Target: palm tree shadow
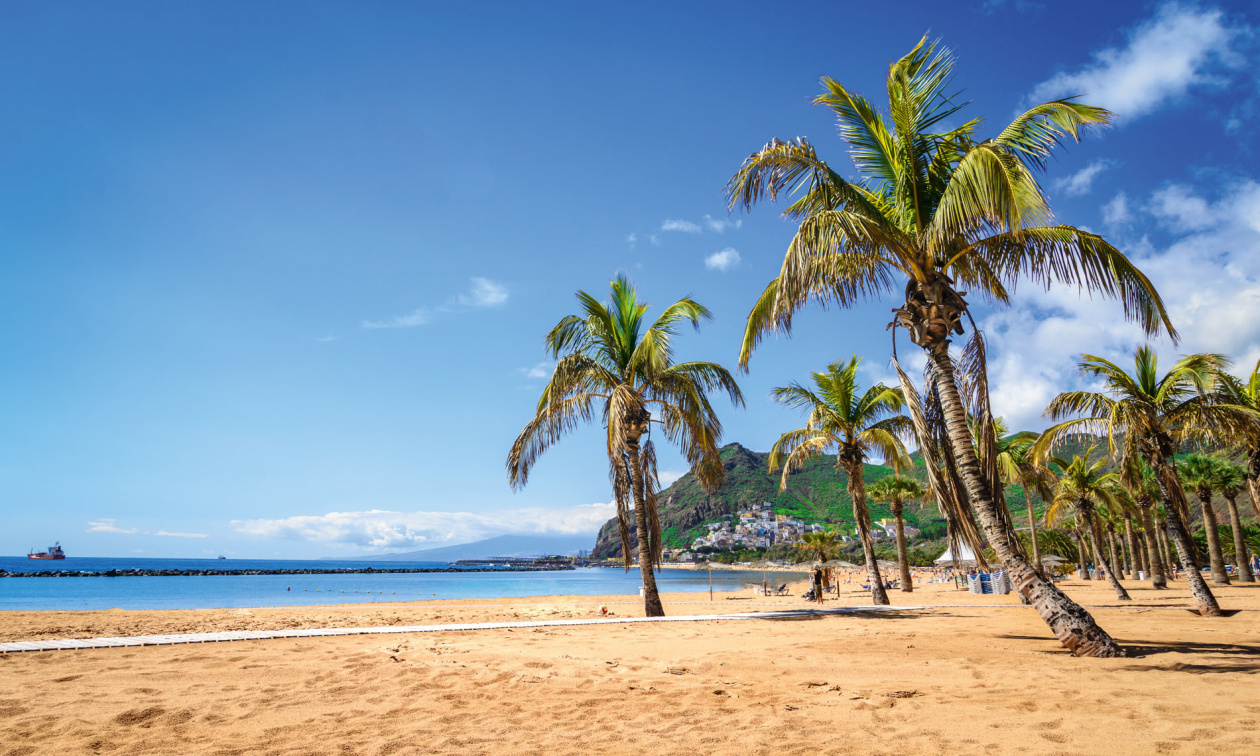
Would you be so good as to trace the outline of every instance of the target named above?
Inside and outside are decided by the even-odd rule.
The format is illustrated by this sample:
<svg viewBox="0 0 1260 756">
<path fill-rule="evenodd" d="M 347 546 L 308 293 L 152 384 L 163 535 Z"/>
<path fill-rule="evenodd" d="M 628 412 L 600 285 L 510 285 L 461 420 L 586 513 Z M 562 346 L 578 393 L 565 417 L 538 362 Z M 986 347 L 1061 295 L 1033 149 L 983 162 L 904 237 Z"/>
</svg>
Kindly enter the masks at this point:
<svg viewBox="0 0 1260 756">
<path fill-rule="evenodd" d="M 1116 668 L 1120 671 L 1165 672 L 1182 672 L 1196 674 L 1213 674 L 1230 673 L 1253 674 L 1260 673 L 1260 645 L 1184 641 L 1146 642 L 1126 642 L 1122 639 L 1116 638 L 1131 658 L 1142 658 L 1161 654 L 1174 653 L 1221 656 L 1229 658 L 1193 663 L 1176 663 L 1161 666 L 1147 665 L 1132 665 Z M 1047 640 L 1043 637 L 1022 635 L 1003 635 L 998 637 L 1013 640 Z M 1065 649 L 1054 653 L 1069 654 Z"/>
</svg>

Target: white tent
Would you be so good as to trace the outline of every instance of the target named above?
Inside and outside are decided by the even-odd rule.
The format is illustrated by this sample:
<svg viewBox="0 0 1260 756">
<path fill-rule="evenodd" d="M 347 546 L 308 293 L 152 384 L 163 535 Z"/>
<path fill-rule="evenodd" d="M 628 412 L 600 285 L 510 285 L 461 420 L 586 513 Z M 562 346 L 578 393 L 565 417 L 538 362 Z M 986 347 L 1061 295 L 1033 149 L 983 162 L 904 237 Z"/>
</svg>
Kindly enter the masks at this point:
<svg viewBox="0 0 1260 756">
<path fill-rule="evenodd" d="M 965 543 L 959 543 L 958 563 L 975 563 L 977 560 L 975 555 L 971 548 Z M 933 561 L 937 564 L 952 564 L 954 560 L 951 547 L 947 547 L 944 553 Z"/>
</svg>

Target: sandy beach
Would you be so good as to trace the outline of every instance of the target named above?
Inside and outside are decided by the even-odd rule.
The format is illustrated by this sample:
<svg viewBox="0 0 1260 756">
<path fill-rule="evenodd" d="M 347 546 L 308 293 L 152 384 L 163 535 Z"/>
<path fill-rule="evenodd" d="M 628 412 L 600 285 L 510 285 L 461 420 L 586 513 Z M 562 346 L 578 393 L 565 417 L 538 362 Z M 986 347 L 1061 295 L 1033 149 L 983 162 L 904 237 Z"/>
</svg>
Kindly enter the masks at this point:
<svg viewBox="0 0 1260 756">
<path fill-rule="evenodd" d="M 1136 656 L 1117 660 L 1076 659 L 1065 653 L 1036 615 L 1011 596 L 974 596 L 939 583 L 891 596 L 895 605 L 925 605 L 923 610 L 889 615 L 864 614 L 799 620 L 638 624 L 251 641 L 212 644 L 0 655 L 0 754 L 399 754 L 461 753 L 848 754 L 1050 754 L 1251 753 L 1259 747 L 1260 587 L 1219 589 L 1224 607 L 1244 610 L 1227 619 L 1205 620 L 1189 613 L 1184 581 L 1161 593 L 1131 581 L 1134 602 L 1123 607 L 1104 584 L 1069 581 L 1065 585 Z M 0 613 L 0 640 L 21 640 L 241 629 L 386 625 L 595 617 L 601 603 L 621 617 L 642 614 L 637 596 L 611 596 L 432 602 L 249 610 L 22 612 Z M 724 613 L 807 606 L 794 597 L 755 597 L 750 593 L 666 595 L 670 615 Z M 866 594 L 847 585 L 837 604 L 864 605 Z"/>
</svg>

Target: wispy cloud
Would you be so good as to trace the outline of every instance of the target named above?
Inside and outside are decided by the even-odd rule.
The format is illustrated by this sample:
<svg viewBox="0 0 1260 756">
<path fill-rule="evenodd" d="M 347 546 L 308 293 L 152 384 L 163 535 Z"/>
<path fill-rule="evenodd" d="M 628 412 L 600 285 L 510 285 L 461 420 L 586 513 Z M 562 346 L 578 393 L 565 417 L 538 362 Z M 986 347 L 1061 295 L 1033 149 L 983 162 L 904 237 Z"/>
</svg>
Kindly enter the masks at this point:
<svg viewBox="0 0 1260 756">
<path fill-rule="evenodd" d="M 328 343 L 333 341 L 337 341 L 338 337 L 334 335 L 327 335 L 325 336 L 316 338 L 315 341 L 319 343 Z"/>
<path fill-rule="evenodd" d="M 1054 181 L 1054 187 L 1067 196 L 1080 196 L 1088 194 L 1092 190 L 1094 179 L 1101 173 L 1112 165 L 1112 160 L 1100 159 L 1091 163 L 1079 171 L 1066 177 Z"/>
<path fill-rule="evenodd" d="M 473 277 L 472 286 L 468 292 L 459 295 L 458 302 L 462 305 L 470 307 L 494 307 L 499 306 L 507 302 L 509 295 L 507 288 L 501 284 L 482 277 Z"/>
<path fill-rule="evenodd" d="M 660 238 L 655 234 L 650 234 L 648 237 L 649 243 L 654 246 L 660 246 L 661 242 Z"/>
<path fill-rule="evenodd" d="M 626 240 L 627 244 L 632 248 L 636 247 L 637 240 L 637 236 L 634 232 L 627 235 Z"/>
<path fill-rule="evenodd" d="M 728 219 L 715 219 L 706 213 L 703 218 L 706 226 L 710 230 L 718 233 L 722 233 L 729 229 L 739 229 L 742 225 L 742 219 L 738 219 L 733 221 Z"/>
<path fill-rule="evenodd" d="M 700 225 L 689 221 L 678 219 L 668 219 L 662 222 L 660 229 L 662 231 L 670 231 L 697 234 L 701 233 L 702 229 Z"/>
<path fill-rule="evenodd" d="M 1115 226 L 1127 223 L 1131 218 L 1127 196 L 1122 190 L 1109 202 L 1102 207 L 1102 214 L 1104 222 L 1111 226 Z"/>
<path fill-rule="evenodd" d="M 259 537 L 348 544 L 370 549 L 417 547 L 472 541 L 503 534 L 566 534 L 595 533 L 615 512 L 615 505 L 610 502 L 575 506 L 527 508 L 486 513 L 370 510 L 272 519 L 237 520 L 230 524 L 239 532 Z"/>
<path fill-rule="evenodd" d="M 97 521 L 91 521 L 87 524 L 90 526 L 86 532 L 93 533 L 136 534 L 140 531 L 136 528 L 121 528 L 117 526 L 113 518 L 104 518 Z"/>
<path fill-rule="evenodd" d="M 727 248 L 709 255 L 705 259 L 705 266 L 710 269 L 725 272 L 737 267 L 741 261 L 741 257 L 737 250 L 732 247 Z"/>
<path fill-rule="evenodd" d="M 430 320 L 430 314 L 423 308 L 418 308 L 410 314 L 398 316 L 379 321 L 363 320 L 362 327 L 366 329 L 380 329 L 411 328 L 426 325 Z"/>
<path fill-rule="evenodd" d="M 527 378 L 536 379 L 541 379 L 550 378 L 555 368 L 555 363 L 550 361 L 544 361 L 528 368 L 519 368 L 518 370 L 524 374 Z"/>
<path fill-rule="evenodd" d="M 1170 184 L 1152 194 L 1149 210 L 1164 225 L 1177 232 L 1198 231 L 1209 228 L 1216 224 L 1220 210 L 1209 206 L 1207 200 L 1196 195 L 1190 187 L 1179 184 Z"/>
<path fill-rule="evenodd" d="M 1094 62 L 1073 72 L 1062 72 L 1034 88 L 1029 98 L 1031 103 L 1081 94 L 1083 101 L 1113 110 L 1120 121 L 1138 118 L 1185 94 L 1193 88 L 1208 85 L 1220 85 L 1227 80 L 1221 76 L 1223 69 L 1239 68 L 1244 61 L 1230 47 L 1232 40 L 1246 30 L 1226 26 L 1221 10 L 1182 5 L 1174 2 L 1160 6 L 1154 17 L 1141 23 L 1129 33 L 1127 47 L 1103 49 L 1093 54 Z"/>
<path fill-rule="evenodd" d="M 170 532 L 162 530 L 153 534 L 156 536 L 182 538 L 201 539 L 208 538 L 207 534 L 198 533 Z"/>
</svg>

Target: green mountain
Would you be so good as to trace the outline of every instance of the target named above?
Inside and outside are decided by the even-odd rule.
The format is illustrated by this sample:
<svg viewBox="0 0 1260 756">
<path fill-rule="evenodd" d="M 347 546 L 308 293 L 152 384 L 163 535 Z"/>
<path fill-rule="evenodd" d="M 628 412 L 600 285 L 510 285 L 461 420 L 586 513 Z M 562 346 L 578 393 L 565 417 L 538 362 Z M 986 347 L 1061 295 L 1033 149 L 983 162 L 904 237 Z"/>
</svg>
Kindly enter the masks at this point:
<svg viewBox="0 0 1260 756">
<path fill-rule="evenodd" d="M 848 475 L 835 469 L 835 456 L 822 455 L 811 461 L 801 470 L 790 475 L 787 490 L 779 491 L 780 474 L 768 472 L 768 454 L 751 451 L 735 442 L 719 450 L 727 473 L 724 486 L 711 494 L 706 493 L 690 472 L 660 493 L 660 517 L 665 544 L 672 548 L 688 546 L 696 536 L 706 532 L 703 524 L 722 520 L 763 502 L 773 503 L 775 513 L 796 517 L 808 523 L 836 524 L 842 528 L 854 526 L 850 496 L 847 491 Z M 620 556 L 621 550 L 615 518 L 601 528 L 592 555 L 601 558 Z M 933 505 L 924 508 L 921 502 L 907 502 L 904 513 L 907 523 L 919 527 L 935 522 L 943 523 Z M 891 468 L 880 465 L 866 465 L 864 479 L 868 485 L 892 473 Z M 885 503 L 870 503 L 874 520 L 892 516 L 889 505 Z M 926 483 L 926 476 L 921 461 L 916 456 L 916 468 L 905 473 Z"/>
</svg>

